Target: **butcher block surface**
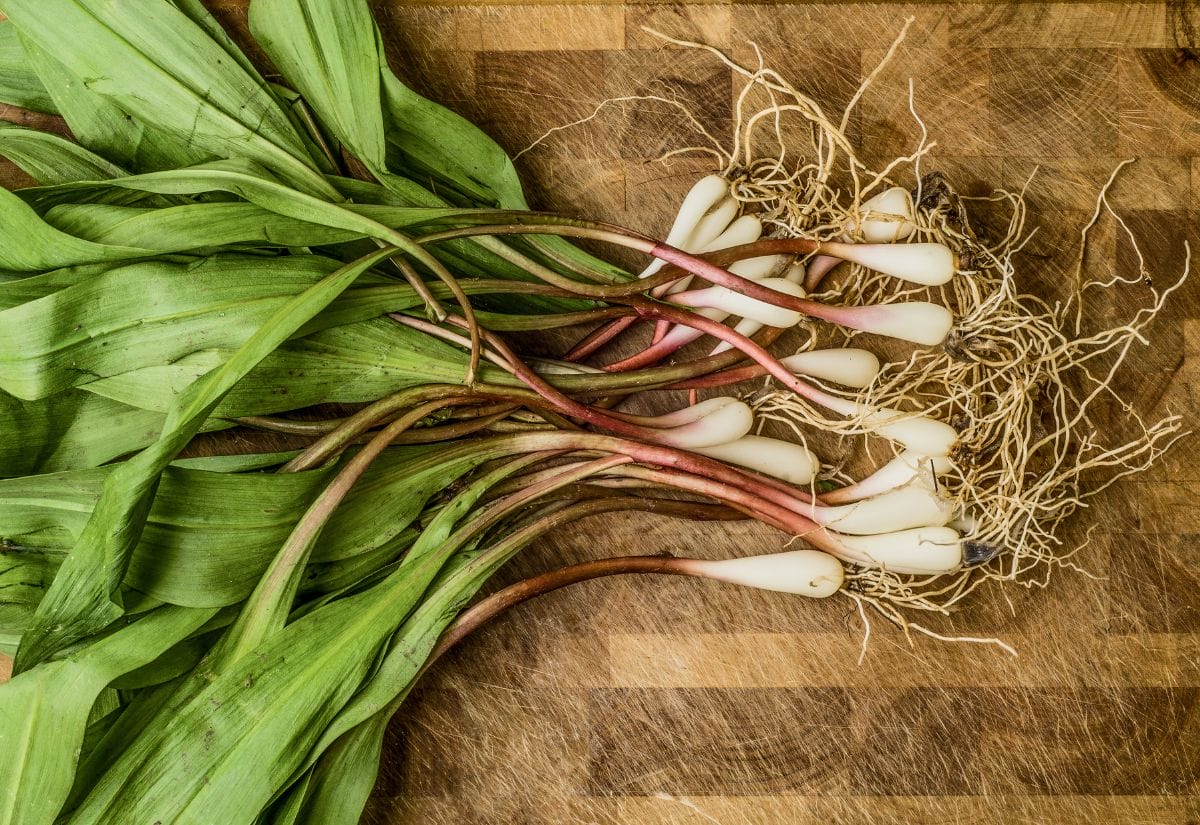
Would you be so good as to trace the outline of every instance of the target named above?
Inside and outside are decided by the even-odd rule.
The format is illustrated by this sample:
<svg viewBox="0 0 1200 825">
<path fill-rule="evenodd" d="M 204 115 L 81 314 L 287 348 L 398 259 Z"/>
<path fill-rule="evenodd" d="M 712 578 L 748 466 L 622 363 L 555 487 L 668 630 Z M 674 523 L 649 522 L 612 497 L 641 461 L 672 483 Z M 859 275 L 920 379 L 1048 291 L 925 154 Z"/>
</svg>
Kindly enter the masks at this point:
<svg viewBox="0 0 1200 825">
<path fill-rule="evenodd" d="M 1057 570 L 1045 587 L 985 586 L 951 617 L 919 617 L 942 634 L 1002 639 L 1018 656 L 991 644 L 940 642 L 873 620 L 863 656 L 864 625 L 852 602 L 838 597 L 820 602 L 676 578 L 617 578 L 583 584 L 520 607 L 472 637 L 436 666 L 391 728 L 379 782 L 365 822 L 432 825 L 601 823 L 753 825 L 807 823 L 1110 823 L 1181 825 L 1200 822 L 1200 438 L 1187 438 L 1151 471 L 1108 488 L 1073 518 L 1065 539 L 1086 545 L 1075 558 L 1079 570 Z M 1108 199 L 1140 242 L 1155 281 L 1167 285 L 1183 270 L 1185 238 L 1200 250 L 1200 9 L 1189 3 L 522 5 L 407 4 L 374 4 L 395 69 L 415 87 L 476 121 L 515 154 L 555 127 L 596 117 L 552 134 L 517 160 L 536 205 L 665 233 L 680 197 L 713 163 L 699 154 L 658 162 L 661 153 L 695 143 L 673 106 L 634 99 L 598 107 L 605 99 L 652 95 L 682 102 L 721 140 L 730 135 L 738 82 L 713 54 L 666 46 L 642 27 L 717 47 L 744 65 L 761 59 L 838 114 L 911 16 L 907 38 L 857 106 L 849 131 L 862 157 L 879 160 L 911 152 L 921 135 L 908 98 L 938 145 L 924 161 L 966 195 L 1025 186 L 1034 236 L 1017 259 L 1018 270 L 1068 278 L 1100 189 L 1118 163 L 1129 158 Z M 643 516 L 593 518 L 541 542 L 500 574 L 501 584 L 587 557 L 661 551 L 714 557 L 779 549 L 787 537 L 751 524 L 694 525 Z M 1200 279 L 1179 290 L 1118 383 L 1145 416 L 1181 413 L 1193 429 L 1200 395 Z M 1136 258 L 1121 226 L 1104 216 L 1091 235 L 1089 260 L 1127 274 Z M 245 34 L 244 0 L 225 0 L 214 8 L 223 21 Z M 1129 413 L 1112 404 L 1102 428 L 1125 426 Z M 980 229 L 997 228 L 994 208 L 979 206 Z M 0 181 L 14 186 L 23 179 L 7 165 Z M 1117 292 L 1109 300 L 1134 302 L 1145 294 Z"/>
</svg>

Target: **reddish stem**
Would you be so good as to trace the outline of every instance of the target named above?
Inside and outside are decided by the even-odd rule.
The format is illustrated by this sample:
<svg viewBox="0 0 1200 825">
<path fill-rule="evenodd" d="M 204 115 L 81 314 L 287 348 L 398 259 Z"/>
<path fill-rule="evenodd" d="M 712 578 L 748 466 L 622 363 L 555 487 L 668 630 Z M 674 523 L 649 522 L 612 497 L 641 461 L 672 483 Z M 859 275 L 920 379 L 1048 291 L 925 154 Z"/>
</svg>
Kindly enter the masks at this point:
<svg viewBox="0 0 1200 825">
<path fill-rule="evenodd" d="M 579 361 L 592 355 L 639 320 L 635 317 L 620 318 L 600 326 L 585 336 L 569 351 L 563 356 L 563 360 L 570 361 Z"/>
<path fill-rule="evenodd" d="M 520 604 L 563 587 L 606 576 L 635 573 L 691 576 L 700 577 L 691 564 L 695 560 L 661 556 L 627 556 L 587 561 L 554 570 L 513 584 L 480 601 L 464 612 L 449 626 L 428 658 L 426 667 L 481 626 Z"/>
<path fill-rule="evenodd" d="M 698 377 L 677 382 L 661 389 L 670 390 L 688 390 L 692 391 L 726 386 L 766 375 L 768 371 L 758 363 L 745 366 L 721 371 Z"/>
<path fill-rule="evenodd" d="M 805 277 L 803 285 L 806 292 L 812 293 L 819 287 L 825 276 L 841 263 L 842 259 L 826 255 L 820 255 L 811 259 L 806 268 Z"/>
<path fill-rule="evenodd" d="M 553 405 L 559 412 L 621 435 L 662 443 L 667 431 L 629 423 L 592 406 L 579 402 L 554 387 L 528 366 L 498 337 L 486 331 L 482 331 L 483 338 L 509 365 L 513 375 Z M 457 316 L 448 316 L 447 322 L 462 328 L 465 324 L 465 320 Z"/>
<path fill-rule="evenodd" d="M 743 490 L 797 516 L 802 510 L 808 495 L 777 480 L 767 479 L 704 456 L 675 448 L 656 444 L 649 444 L 597 433 L 577 432 L 530 432 L 516 436 L 521 449 L 546 450 L 591 450 L 629 455 L 639 462 L 676 470 Z"/>
<path fill-rule="evenodd" d="M 794 375 L 765 349 L 752 340 L 721 323 L 671 305 L 642 298 L 629 297 L 620 299 L 621 303 L 635 308 L 642 317 L 662 319 L 697 329 L 729 344 L 746 354 L 792 391 L 812 402 L 836 411 L 845 409 L 847 402 L 824 391 Z M 603 368 L 607 371 L 617 371 L 616 364 Z"/>
</svg>

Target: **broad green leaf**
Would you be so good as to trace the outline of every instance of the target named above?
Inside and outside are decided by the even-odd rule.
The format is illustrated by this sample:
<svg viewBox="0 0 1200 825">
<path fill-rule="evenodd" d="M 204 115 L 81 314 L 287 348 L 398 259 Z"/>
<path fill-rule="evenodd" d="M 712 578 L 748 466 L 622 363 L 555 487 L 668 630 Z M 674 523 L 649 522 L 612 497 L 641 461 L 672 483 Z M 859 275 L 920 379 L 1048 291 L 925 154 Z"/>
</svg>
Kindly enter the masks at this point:
<svg viewBox="0 0 1200 825">
<path fill-rule="evenodd" d="M 317 404 L 368 402 L 419 383 L 460 383 L 466 372 L 465 353 L 422 334 L 382 319 L 340 326 L 287 342 L 271 354 L 228 393 L 201 428 L 206 431 L 231 426 L 221 418 L 268 415 Z M 170 365 L 135 370 L 49 396 L 39 401 L 23 401 L 0 391 L 0 477 L 29 475 L 96 466 L 149 445 L 159 436 L 166 411 L 190 384 L 229 358 L 232 350 L 210 351 L 191 354 Z M 487 383 L 506 383 L 507 374 L 486 364 L 479 375 Z"/>
<path fill-rule="evenodd" d="M 40 272 L 85 263 L 126 260 L 139 257 L 148 257 L 154 253 L 147 249 L 111 247 L 78 239 L 57 230 L 45 223 L 37 213 L 18 196 L 6 190 L 0 190 L 0 269 L 12 272 Z"/>
<path fill-rule="evenodd" d="M 251 77 L 271 93 L 292 124 L 295 132 L 299 135 L 309 157 L 319 170 L 326 174 L 333 174 L 336 170 L 326 158 L 321 149 L 308 134 L 305 122 L 299 113 L 298 96 L 294 91 L 265 79 L 250 59 L 241 51 L 228 34 L 202 4 L 199 0 L 170 0 L 174 5 L 195 22 Z"/>
<path fill-rule="evenodd" d="M 411 386 L 427 383 L 460 383 L 465 375 L 467 359 L 463 352 L 437 340 L 382 319 L 334 327 L 286 343 L 268 357 L 226 396 L 213 415 L 232 418 L 250 415 L 263 415 L 330 402 L 343 403 L 369 402 Z M 165 411 L 182 389 L 229 354 L 222 351 L 202 351 L 163 367 L 147 367 L 89 383 L 85 390 L 131 405 Z M 505 383 L 505 372 L 486 364 L 480 371 L 481 381 Z M 418 306 L 414 299 L 408 306 Z"/>
<path fill-rule="evenodd" d="M 222 472 L 202 469 L 221 465 L 212 458 L 187 467 L 172 465 L 165 470 L 139 542 L 132 553 L 124 584 L 168 603 L 200 607 L 229 605 L 245 598 L 292 529 L 302 510 L 330 477 L 332 467 L 297 473 Z M 443 445 L 388 449 L 366 472 L 355 488 L 355 495 L 336 511 L 313 559 L 316 563 L 331 564 L 369 555 L 377 562 L 409 541 L 394 544 L 434 496 L 477 463 L 469 450 L 446 450 Z M 36 605 L 42 588 L 53 577 L 53 568 L 79 538 L 114 466 L 93 469 L 0 480 L 0 539 L 25 548 L 0 555 L 0 586 L 31 585 L 37 591 L 9 590 L 0 600 Z M 313 579 L 328 582 L 350 575 L 350 570 L 314 572 Z"/>
<path fill-rule="evenodd" d="M 75 767 L 93 705 L 105 687 L 115 679 L 150 662 L 167 649 L 199 627 L 215 612 L 164 606 L 59 660 L 43 663 L 16 676 L 0 687 L 0 823 L 7 825 L 48 825 L 54 821 L 72 786 Z"/>
<path fill-rule="evenodd" d="M 311 777 L 304 786 L 303 801 L 298 817 L 294 821 L 299 825 L 357 825 L 374 786 L 377 775 L 388 719 L 380 714 L 355 727 L 338 738 L 313 766 Z"/>
<path fill-rule="evenodd" d="M 329 468 L 296 473 L 230 473 L 171 466 L 165 472 L 140 540 L 132 555 L 124 583 L 166 603 L 200 607 L 230 605 L 245 597 L 292 528 L 299 511 L 328 477 Z M 0 603 L 37 604 L 56 567 L 80 535 L 113 467 L 91 469 L 0 481 L 0 540 L 16 544 L 0 555 Z M 205 460 L 203 466 L 219 466 L 215 461 Z"/>
<path fill-rule="evenodd" d="M 300 451 L 294 450 L 274 452 L 204 456 L 176 459 L 170 466 L 188 469 L 196 469 L 224 473 L 245 472 L 275 468 L 293 458 Z"/>
<path fill-rule="evenodd" d="M 326 126 L 386 185 L 395 188 L 405 199 L 429 205 L 448 200 L 466 204 L 527 209 L 514 165 L 503 150 L 469 121 L 406 88 L 389 69 L 380 34 L 363 0 L 252 0 L 249 19 L 252 33 L 274 63 L 304 96 Z M 412 180 L 395 177 L 397 170 Z"/>
<path fill-rule="evenodd" d="M 0 542 L 0 651 L 11 656 L 15 651 L 20 639 L 32 618 L 33 613 L 60 560 L 36 550 Z"/>
<path fill-rule="evenodd" d="M 320 0 L 253 0 L 249 9 L 249 27 L 256 41 L 275 65 L 303 96 L 324 126 L 360 160 L 372 169 L 384 168 L 386 147 L 380 101 L 380 66 L 373 46 L 375 34 L 374 23 L 365 4 L 358 2 L 324 2 Z"/>
<path fill-rule="evenodd" d="M 22 191 L 23 195 L 45 210 L 47 203 L 62 203 L 75 196 L 111 192 L 114 187 L 166 196 L 193 196 L 214 192 L 230 193 L 275 214 L 395 245 L 428 266 L 437 257 L 454 263 L 462 274 L 526 280 L 536 279 L 495 252 L 502 245 L 498 239 L 485 238 L 461 240 L 438 246 L 435 255 L 410 240 L 399 228 L 485 220 L 486 210 L 447 208 L 443 201 L 415 203 L 396 198 L 406 205 L 396 209 L 390 204 L 335 204 L 313 198 L 270 179 L 266 171 L 247 162 L 220 161 L 186 169 L 126 177 L 110 181 L 80 183 Z M 519 300 L 497 308 L 512 311 L 525 308 L 559 311 L 582 308 L 581 303 L 519 295 Z M 583 253 L 567 244 L 565 254 L 587 257 Z M 117 253 L 100 246 L 112 259 Z"/>
<path fill-rule="evenodd" d="M 347 205 L 330 203 L 290 189 L 266 177 L 251 164 L 225 161 L 185 169 L 127 177 L 100 184 L 73 184 L 56 188 L 64 192 L 84 191 L 95 186 L 106 187 L 111 185 L 163 195 L 195 195 L 208 192 L 224 192 L 235 195 L 278 214 L 354 232 L 397 247 L 423 265 L 435 267 L 439 264 L 432 254 L 405 234 L 353 209 Z M 545 302 L 523 298 L 521 302 L 531 307 L 544 306 Z M 481 239 L 481 248 L 495 247 L 488 239 Z"/>
<path fill-rule="evenodd" d="M 94 0 L 2 0 L 0 7 L 26 39 L 55 54 L 70 74 L 80 79 L 88 90 L 111 99 L 116 106 L 174 140 L 175 144 L 210 156 L 251 158 L 300 188 L 325 198 L 335 194 L 316 170 L 299 135 L 273 95 L 196 22 L 167 0 L 125 0 L 119 4 Z M 66 41 L 72 48 L 57 48 Z"/>
<path fill-rule="evenodd" d="M 282 306 L 254 332 L 226 363 L 208 373 L 181 395 L 168 413 L 159 440 L 121 465 L 106 480 L 104 490 L 80 537 L 38 607 L 35 622 L 23 640 L 14 667 L 17 672 L 45 659 L 67 644 L 103 629 L 122 615 L 122 606 L 116 601 L 131 551 L 139 540 L 162 470 L 199 430 L 221 398 L 260 361 L 333 300 L 366 270 L 395 252 L 386 249 L 340 269 Z"/>
<path fill-rule="evenodd" d="M 0 389 L 23 399 L 40 399 L 67 388 L 149 364 L 166 364 L 195 351 L 212 348 L 236 348 L 286 303 L 336 269 L 337 263 L 314 255 L 272 259 L 227 254 L 186 265 L 152 261 L 111 269 L 96 277 L 0 312 Z"/>
<path fill-rule="evenodd" d="M 86 753 L 81 755 L 71 793 L 63 808 L 64 814 L 74 809 L 78 803 L 93 787 L 97 778 L 109 768 L 128 742 L 132 741 L 156 716 L 182 680 L 181 678 L 148 687 L 131 696 L 129 702 L 102 738 Z M 176 647 L 185 646 L 204 632 L 202 627 L 197 633 L 179 642 Z"/>
<path fill-rule="evenodd" d="M 267 86 L 267 82 L 254 64 L 237 45 L 217 20 L 199 0 L 170 0 L 168 1 L 200 28 L 254 83 L 260 86 Z"/>
<path fill-rule="evenodd" d="M 0 124 L 0 156 L 6 157 L 41 184 L 50 185 L 115 177 L 125 174 L 122 170 L 94 153 L 71 141 L 53 134 L 6 124 Z"/>
<path fill-rule="evenodd" d="M 304 508 L 329 476 L 325 469 L 290 474 L 218 473 L 170 468 L 166 469 L 142 536 L 131 556 L 124 584 L 170 603 L 200 607 L 229 605 L 246 596 Z"/>
<path fill-rule="evenodd" d="M 165 704 L 159 715 L 169 714 L 171 724 L 147 725 L 96 784 L 68 821 L 74 823 L 109 823 L 158 820 L 177 823 L 252 822 L 294 773 L 325 728 L 371 670 L 376 653 L 458 545 L 443 538 L 490 486 L 534 460 L 529 456 L 493 470 L 471 484 L 448 505 L 423 532 L 416 562 L 402 565 L 378 586 L 310 611 L 256 645 L 252 650 L 192 679 L 193 690 L 179 689 L 184 702 Z M 505 439 L 493 439 L 486 445 L 469 445 L 475 466 L 505 453 Z M 206 747 L 194 752 L 186 767 L 175 755 L 199 734 L 205 737 Z"/>
<path fill-rule="evenodd" d="M 396 247 L 421 264 L 435 268 L 439 267 L 437 260 L 422 246 L 403 233 L 356 212 L 342 204 L 332 203 L 290 188 L 272 179 L 252 162 L 240 161 L 221 161 L 190 168 L 128 177 L 111 181 L 112 185 L 164 195 L 194 195 L 211 192 L 229 193 L 281 215 L 354 232 Z M 98 184 L 79 183 L 55 188 L 62 192 L 83 191 L 98 186 L 105 189 L 109 184 L 102 182 Z"/>
<path fill-rule="evenodd" d="M 290 188 L 262 174 L 250 163 L 229 161 L 204 164 L 189 168 L 132 176 L 112 181 L 114 185 L 132 189 L 170 195 L 195 195 L 210 192 L 227 192 L 279 214 L 335 228 L 344 229 L 393 244 L 408 252 L 420 254 L 422 250 L 402 235 L 372 219 L 357 213 L 343 204 L 335 204 Z"/>
<path fill-rule="evenodd" d="M 47 573 L 48 564 L 42 553 L 5 542 L 0 545 L 0 588 L 3 592 L 2 600 L 6 603 L 17 604 L 35 604 L 40 598 L 40 593 L 49 577 Z"/>
<path fill-rule="evenodd" d="M 475 205 L 515 209 L 528 209 L 519 179 L 511 160 L 501 147 L 469 121 L 446 108 L 419 95 L 403 84 L 388 68 L 381 40 L 376 30 L 376 41 L 381 69 L 386 134 L 389 146 L 389 167 L 419 182 L 430 181 L 429 188 L 442 193 L 450 186 Z"/>
<path fill-rule="evenodd" d="M 302 812 L 308 783 L 311 777 L 311 770 L 291 785 L 283 796 L 268 808 L 263 810 L 254 821 L 252 825 L 296 825 Z"/>
<path fill-rule="evenodd" d="M 0 280 L 0 310 L 7 309 L 45 297 L 67 287 L 89 281 L 116 267 L 121 266 L 122 262 L 95 263 L 55 269 L 36 275 L 21 274 L 10 279 Z"/>
<path fill-rule="evenodd" d="M 364 238 L 362 233 L 288 217 L 247 202 L 230 201 L 186 204 L 165 208 L 128 207 L 105 204 L 61 204 L 48 209 L 43 216 L 46 221 L 60 230 L 79 238 L 106 245 L 151 248 L 161 253 L 182 252 L 202 248 L 247 244 L 259 247 L 301 247 L 337 244 Z M 347 209 L 389 227 L 402 228 L 454 223 L 453 218 L 464 211 L 458 210 L 347 204 Z"/>
<path fill-rule="evenodd" d="M 166 208 L 131 207 L 104 203 L 61 203 L 41 209 L 44 219 L 58 230 L 84 240 L 108 246 L 150 248 L 163 254 L 213 247 L 245 244 L 258 247 L 308 247 L 341 243 L 366 237 L 366 232 L 332 227 L 279 214 L 249 202 L 188 203 Z M 412 231 L 460 225 L 459 219 L 477 218 L 482 210 L 423 206 L 397 206 L 385 188 L 365 188 L 358 195 L 381 198 L 379 203 L 347 203 L 342 208 L 389 228 Z M 432 252 L 458 275 L 532 281 L 532 276 L 491 251 L 491 239 L 453 241 L 435 246 Z M 506 296 L 509 301 L 534 310 L 542 305 L 557 311 L 586 306 L 581 301 L 572 303 L 531 296 Z M 53 190 L 45 189 L 36 194 L 24 189 L 21 196 L 51 205 Z M 111 186 L 110 191 L 134 194 L 131 190 Z M 59 193 L 59 200 L 70 197 L 70 190 Z M 497 295 L 490 303 L 506 297 Z"/>
<path fill-rule="evenodd" d="M 336 602 L 285 627 L 277 636 L 211 679 L 183 706 L 170 708 L 170 724 L 149 724 L 138 738 L 129 742 L 65 822 L 117 824 L 167 822 L 177 825 L 252 822 L 334 715 L 358 687 L 377 650 L 394 626 L 390 607 L 376 590 Z M 179 758 L 181 748 L 190 755 L 186 761 Z"/>
<path fill-rule="evenodd" d="M 185 144 L 180 144 L 152 127 L 148 127 L 112 101 L 88 88 L 87 84 L 41 45 L 21 35 L 20 41 L 29 62 L 52 97 L 56 108 L 66 120 L 76 138 L 87 148 L 119 166 L 146 171 L 199 163 L 211 158 L 204 153 L 195 151 Z"/>
<path fill-rule="evenodd" d="M 155 411 L 121 403 L 78 389 L 71 389 L 38 401 L 23 401 L 0 391 L 0 477 L 20 476 L 97 466 L 146 446 L 159 437 L 166 411 Z M 231 425 L 218 419 L 211 419 L 202 424 L 202 430 L 222 429 Z"/>
<path fill-rule="evenodd" d="M 2 20 L 0 24 L 0 102 L 48 114 L 58 114 L 54 101 L 29 63 L 18 37 L 17 31 L 10 21 Z"/>
<path fill-rule="evenodd" d="M 339 262 L 314 255 L 271 257 L 225 254 L 183 263 L 153 261 L 112 268 L 61 289 L 54 288 L 74 275 L 58 271 L 0 286 L 0 307 L 7 303 L 5 292 L 41 296 L 0 311 L 0 389 L 19 397 L 35 401 L 68 388 L 116 375 L 116 380 L 142 368 L 166 365 L 161 375 L 195 376 L 195 368 L 212 364 L 212 358 L 199 358 L 185 365 L 181 359 L 198 352 L 235 349 L 276 308 L 335 269 Z M 297 332 L 301 335 L 422 306 L 422 299 L 408 284 L 372 274 Z M 418 374 L 456 379 L 460 372 L 454 350 L 443 345 L 422 347 L 423 333 L 392 333 L 392 343 L 408 340 L 425 353 L 439 352 L 442 358 L 424 368 L 414 353 L 402 352 L 388 359 L 392 365 L 412 364 Z M 312 343 L 325 354 L 338 356 L 336 336 Z M 345 353 L 353 363 L 369 365 L 371 360 L 360 353 Z"/>
</svg>

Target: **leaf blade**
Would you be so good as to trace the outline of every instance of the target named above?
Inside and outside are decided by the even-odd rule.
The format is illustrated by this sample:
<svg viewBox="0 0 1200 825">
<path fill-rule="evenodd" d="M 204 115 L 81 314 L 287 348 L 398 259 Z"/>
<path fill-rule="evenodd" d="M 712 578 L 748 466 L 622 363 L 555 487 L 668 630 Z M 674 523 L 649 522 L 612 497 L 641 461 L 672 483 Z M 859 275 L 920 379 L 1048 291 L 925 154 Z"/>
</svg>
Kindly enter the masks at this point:
<svg viewBox="0 0 1200 825">
<path fill-rule="evenodd" d="M 117 468 L 105 483 L 105 488 L 78 541 L 37 609 L 34 624 L 23 640 L 13 670 L 18 673 L 72 641 L 103 629 L 122 615 L 121 605 L 114 601 L 127 566 L 129 555 L 140 537 L 161 472 L 200 427 L 223 396 L 263 358 L 347 288 L 358 276 L 393 252 L 385 249 L 336 271 L 283 306 L 242 344 L 226 363 L 208 373 L 183 393 L 168 413 L 160 439 Z"/>
</svg>

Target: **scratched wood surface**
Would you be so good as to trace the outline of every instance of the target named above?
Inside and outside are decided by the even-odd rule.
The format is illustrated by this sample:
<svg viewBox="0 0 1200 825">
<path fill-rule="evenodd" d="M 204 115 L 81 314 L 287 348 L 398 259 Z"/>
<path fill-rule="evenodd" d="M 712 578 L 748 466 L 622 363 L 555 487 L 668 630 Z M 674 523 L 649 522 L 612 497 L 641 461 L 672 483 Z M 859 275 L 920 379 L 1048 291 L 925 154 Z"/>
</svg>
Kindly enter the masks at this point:
<svg viewBox="0 0 1200 825">
<path fill-rule="evenodd" d="M 914 640 L 877 624 L 865 661 L 858 665 L 861 624 L 844 600 L 819 603 L 678 580 L 597 581 L 525 606 L 470 641 L 436 669 L 390 733 L 387 761 L 368 820 L 373 823 L 804 823 L 1045 822 L 1187 823 L 1200 821 L 1200 555 L 1196 551 L 1199 442 L 1188 441 L 1152 473 L 1112 490 L 1075 521 L 1073 539 L 1095 528 L 1079 563 L 1093 575 L 1058 574 L 1047 589 L 990 589 L 937 629 L 1006 639 L 1021 652 L 1015 659 L 990 648 Z M 1167 280 L 1180 272 L 1183 237 L 1196 238 L 1195 183 L 1200 177 L 1200 64 L 1193 55 L 1200 12 L 1180 5 L 615 5 L 440 7 L 377 5 L 395 64 L 411 79 L 490 130 L 511 151 L 526 147 L 549 129 L 590 115 L 604 98 L 651 94 L 680 99 L 720 138 L 731 128 L 735 85 L 729 71 L 706 54 L 663 48 L 642 26 L 721 47 L 740 62 L 752 62 L 756 43 L 767 61 L 832 110 L 839 112 L 911 14 L 915 19 L 895 61 L 863 98 L 852 127 L 860 153 L 876 160 L 910 152 L 918 133 L 908 110 L 907 83 L 914 79 L 915 105 L 938 144 L 932 163 L 967 193 L 1019 187 L 1036 167 L 1028 201 L 1039 229 L 1020 265 L 1043 276 L 1067 273 L 1099 188 L 1119 159 L 1139 158 L 1112 190 L 1112 204 L 1144 240 L 1152 271 Z M 555 134 L 519 160 L 540 204 L 663 231 L 682 192 L 709 165 L 705 159 L 650 162 L 663 152 L 695 141 L 667 107 L 632 102 L 606 108 L 590 122 Z M 780 547 L 780 537 L 753 527 L 690 528 L 646 518 L 592 520 L 535 548 L 503 575 L 506 582 L 574 559 L 639 550 L 722 554 Z M 1144 411 L 1195 410 L 1200 347 L 1200 288 L 1192 286 L 1174 304 L 1123 384 Z M 1109 221 L 1093 240 L 1098 262 L 1129 270 L 1131 250 Z"/>
<path fill-rule="evenodd" d="M 820 602 L 672 579 L 596 581 L 524 606 L 479 634 L 438 664 L 390 730 L 382 773 L 365 821 L 433 825 L 589 823 L 1135 823 L 1171 825 L 1200 822 L 1200 517 L 1200 439 L 1188 439 L 1152 472 L 1111 488 L 1076 518 L 1067 540 L 1091 539 L 1077 559 L 1087 574 L 1061 571 L 1046 588 L 986 588 L 953 618 L 926 622 L 938 631 L 1002 638 L 1020 651 L 1015 659 L 989 646 L 942 644 L 876 624 L 865 658 L 858 664 L 862 625 L 845 600 Z M 851 127 L 859 152 L 875 160 L 909 152 L 918 136 L 906 95 L 912 77 L 915 104 L 938 146 L 925 168 L 940 168 L 966 194 L 1028 185 L 1031 219 L 1041 227 L 1018 261 L 1022 269 L 1048 279 L 1068 273 L 1101 184 L 1121 159 L 1137 158 L 1112 189 L 1110 201 L 1143 243 L 1151 270 L 1167 281 L 1180 273 L 1185 237 L 1196 246 L 1200 151 L 1200 11 L 1185 4 L 476 5 L 377 3 L 393 65 L 416 86 L 482 125 L 514 152 L 552 128 L 587 116 L 606 98 L 651 94 L 679 99 L 722 138 L 733 121 L 734 82 L 727 68 L 703 53 L 662 48 L 642 26 L 719 46 L 740 61 L 753 61 L 755 43 L 768 63 L 831 109 L 839 112 L 911 14 L 915 20 L 894 62 L 863 97 Z M 519 159 L 536 204 L 664 232 L 679 197 L 708 164 L 697 158 L 652 162 L 663 152 L 695 141 L 663 106 L 629 102 L 554 136 Z M 745 524 L 696 527 L 638 517 L 594 519 L 538 544 L 501 575 L 502 583 L 585 557 L 670 550 L 714 557 L 780 547 L 780 535 Z M 1193 413 L 1200 399 L 1200 282 L 1176 298 L 1121 384 L 1144 414 Z M 1096 264 L 1128 272 L 1133 251 L 1111 220 L 1092 239 Z M 244 32 L 244 0 L 228 0 L 216 8 L 224 21 Z M 1114 407 L 1110 424 L 1118 428 L 1129 413 Z M 994 216 L 982 207 L 974 216 L 986 228 Z"/>
</svg>

